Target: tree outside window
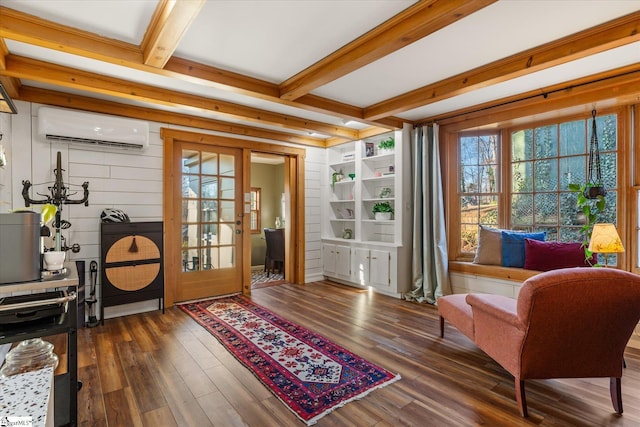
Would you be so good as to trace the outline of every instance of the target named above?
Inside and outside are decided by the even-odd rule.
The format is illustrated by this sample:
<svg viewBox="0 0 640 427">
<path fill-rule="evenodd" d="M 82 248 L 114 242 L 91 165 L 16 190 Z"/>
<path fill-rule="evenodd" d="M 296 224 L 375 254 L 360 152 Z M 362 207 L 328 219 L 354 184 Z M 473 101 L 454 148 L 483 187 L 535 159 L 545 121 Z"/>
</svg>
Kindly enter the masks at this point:
<svg viewBox="0 0 640 427">
<path fill-rule="evenodd" d="M 510 139 L 501 143 L 499 132 L 480 134 L 461 133 L 458 138 L 459 185 L 458 190 L 459 197 L 461 254 L 469 255 L 476 251 L 478 227 L 481 223 L 491 227 L 530 231 L 546 231 L 548 240 L 581 242 L 582 238 L 576 207 L 576 195 L 568 190 L 569 183 L 584 184 L 586 180 L 589 145 L 591 134 L 591 117 L 586 117 L 582 119 L 509 131 Z M 606 209 L 597 221 L 616 223 L 618 186 L 617 177 L 618 144 L 617 139 L 617 114 L 596 117 L 604 186 L 607 190 Z M 500 186 L 500 171 L 504 174 L 505 184 Z M 499 166 L 500 157 L 508 166 Z M 506 206 L 501 206 L 501 201 L 506 202 Z"/>
<path fill-rule="evenodd" d="M 499 134 L 492 133 L 484 135 L 466 135 L 461 137 L 459 146 L 460 164 L 460 227 L 461 247 L 463 252 L 474 252 L 477 246 L 478 224 L 496 227 L 498 223 L 498 211 L 499 167 L 498 162 Z"/>
<path fill-rule="evenodd" d="M 510 228 L 532 231 L 546 231 L 548 240 L 561 241 L 582 241 L 581 231 L 576 210 L 576 194 L 569 191 L 568 187 L 569 183 L 582 185 L 586 181 L 591 122 L 590 118 L 515 131 L 511 133 L 511 164 L 512 180 Z M 616 223 L 617 175 L 617 118 L 615 114 L 597 117 L 598 134 L 604 183 L 607 190 L 607 208 L 598 221 Z"/>
</svg>

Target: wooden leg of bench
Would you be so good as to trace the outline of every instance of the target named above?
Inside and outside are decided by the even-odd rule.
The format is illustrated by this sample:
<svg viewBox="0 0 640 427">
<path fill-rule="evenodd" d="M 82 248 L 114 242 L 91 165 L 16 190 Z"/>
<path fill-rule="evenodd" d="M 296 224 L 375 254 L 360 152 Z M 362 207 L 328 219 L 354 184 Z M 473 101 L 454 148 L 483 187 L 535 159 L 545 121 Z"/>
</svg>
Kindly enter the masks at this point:
<svg viewBox="0 0 640 427">
<path fill-rule="evenodd" d="M 621 414 L 623 413 L 622 399 L 621 390 L 621 378 L 610 377 L 610 393 L 613 406 L 616 413 Z"/>
<path fill-rule="evenodd" d="M 520 378 L 515 378 L 515 392 L 517 404 L 518 404 L 520 413 L 522 417 L 528 417 L 527 403 L 526 402 L 525 385 L 524 380 L 518 379 Z"/>
<path fill-rule="evenodd" d="M 445 320 L 441 315 L 440 318 L 440 337 L 443 338 L 444 336 L 444 324 Z"/>
</svg>

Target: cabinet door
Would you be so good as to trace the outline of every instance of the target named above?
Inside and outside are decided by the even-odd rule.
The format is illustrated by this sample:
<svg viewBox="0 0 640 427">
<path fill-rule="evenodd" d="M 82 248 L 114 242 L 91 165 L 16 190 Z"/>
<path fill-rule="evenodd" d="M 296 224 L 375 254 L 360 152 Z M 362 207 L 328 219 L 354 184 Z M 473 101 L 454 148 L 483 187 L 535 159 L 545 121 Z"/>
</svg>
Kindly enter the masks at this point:
<svg viewBox="0 0 640 427">
<path fill-rule="evenodd" d="M 324 244 L 322 247 L 323 271 L 325 275 L 335 275 L 336 271 L 336 245 Z"/>
<path fill-rule="evenodd" d="M 369 259 L 369 276 L 371 279 L 371 285 L 378 288 L 389 288 L 391 283 L 390 280 L 390 263 L 391 257 L 389 251 L 374 250 L 370 250 Z"/>
<path fill-rule="evenodd" d="M 350 252 L 351 248 L 347 246 L 340 245 L 336 245 L 335 256 L 335 271 L 338 276 L 345 278 L 350 278 Z"/>
<path fill-rule="evenodd" d="M 352 280 L 358 284 L 365 286 L 369 284 L 370 270 L 369 266 L 370 262 L 370 250 L 362 248 L 356 248 L 353 250 L 352 265 L 351 271 L 352 273 L 351 281 Z"/>
</svg>

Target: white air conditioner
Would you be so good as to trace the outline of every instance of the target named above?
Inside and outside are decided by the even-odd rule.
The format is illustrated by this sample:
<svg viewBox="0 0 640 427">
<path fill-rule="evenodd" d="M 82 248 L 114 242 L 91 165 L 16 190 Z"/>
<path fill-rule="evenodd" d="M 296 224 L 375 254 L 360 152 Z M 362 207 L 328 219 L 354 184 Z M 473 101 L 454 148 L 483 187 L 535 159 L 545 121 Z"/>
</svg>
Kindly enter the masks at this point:
<svg viewBox="0 0 640 427">
<path fill-rule="evenodd" d="M 50 141 L 65 143 L 73 143 L 99 147 L 105 147 L 138 150 L 144 150 L 149 145 L 149 127 L 147 122 L 143 121 L 91 113 L 45 107 L 41 107 L 38 111 L 38 133 Z"/>
</svg>

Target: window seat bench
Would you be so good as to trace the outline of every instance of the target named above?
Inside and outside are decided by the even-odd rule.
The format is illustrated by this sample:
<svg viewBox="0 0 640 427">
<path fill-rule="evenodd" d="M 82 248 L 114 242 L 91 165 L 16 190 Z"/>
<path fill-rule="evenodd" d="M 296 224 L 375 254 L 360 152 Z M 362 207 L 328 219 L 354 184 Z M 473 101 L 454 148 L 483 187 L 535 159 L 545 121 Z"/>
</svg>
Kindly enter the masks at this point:
<svg viewBox="0 0 640 427">
<path fill-rule="evenodd" d="M 513 298 L 517 298 L 522 282 L 531 277 L 540 273 L 540 271 L 511 267 L 506 267 L 495 265 L 487 265 L 475 264 L 469 261 L 449 261 L 449 277 L 453 293 L 467 293 L 471 292 L 486 293 L 502 295 Z"/>
</svg>

